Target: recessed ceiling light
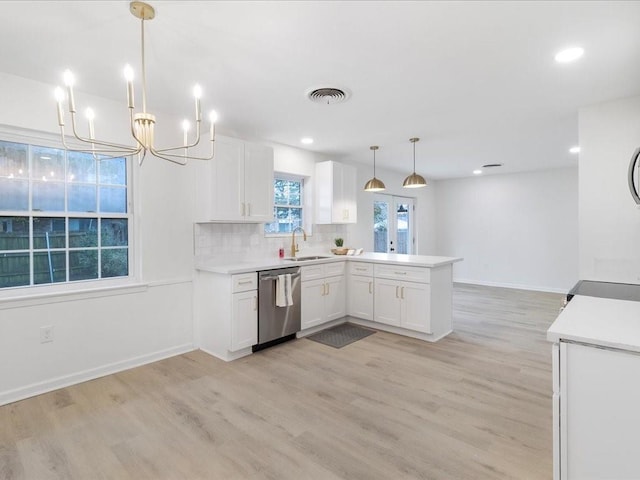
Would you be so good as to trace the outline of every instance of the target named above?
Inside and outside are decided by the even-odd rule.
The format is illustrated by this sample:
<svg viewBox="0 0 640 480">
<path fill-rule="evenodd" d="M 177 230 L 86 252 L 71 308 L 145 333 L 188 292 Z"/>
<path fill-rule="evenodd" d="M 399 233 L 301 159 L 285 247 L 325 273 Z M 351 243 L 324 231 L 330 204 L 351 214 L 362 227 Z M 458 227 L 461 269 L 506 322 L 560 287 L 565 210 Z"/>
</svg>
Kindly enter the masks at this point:
<svg viewBox="0 0 640 480">
<path fill-rule="evenodd" d="M 473 173 L 474 175 L 478 175 L 482 174 L 482 170 L 478 169 L 474 170 Z"/>
<path fill-rule="evenodd" d="M 580 147 L 578 146 L 574 146 L 569 149 L 569 152 L 573 154 L 577 154 L 580 153 Z"/>
<path fill-rule="evenodd" d="M 554 57 L 556 62 L 561 63 L 566 63 L 574 61 L 581 57 L 584 53 L 584 49 L 580 47 L 573 47 L 561 51 L 557 53 Z"/>
<path fill-rule="evenodd" d="M 313 143 L 313 139 L 309 137 L 303 137 L 305 138 L 301 138 L 301 140 L 300 140 L 302 144 L 308 145 Z"/>
</svg>

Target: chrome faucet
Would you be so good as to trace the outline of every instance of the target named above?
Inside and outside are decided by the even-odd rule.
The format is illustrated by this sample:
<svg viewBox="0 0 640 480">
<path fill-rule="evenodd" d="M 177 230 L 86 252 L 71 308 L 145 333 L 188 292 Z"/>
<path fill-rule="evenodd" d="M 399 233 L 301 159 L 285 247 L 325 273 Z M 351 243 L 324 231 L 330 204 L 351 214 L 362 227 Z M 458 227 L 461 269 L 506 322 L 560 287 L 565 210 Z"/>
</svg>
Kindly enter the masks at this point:
<svg viewBox="0 0 640 480">
<path fill-rule="evenodd" d="M 297 245 L 295 241 L 295 235 L 296 231 L 300 230 L 303 234 L 303 240 L 306 241 L 307 239 L 307 235 L 305 231 L 302 227 L 295 227 L 292 232 L 292 241 L 290 253 L 292 258 L 295 258 L 296 254 L 299 250 Z"/>
</svg>

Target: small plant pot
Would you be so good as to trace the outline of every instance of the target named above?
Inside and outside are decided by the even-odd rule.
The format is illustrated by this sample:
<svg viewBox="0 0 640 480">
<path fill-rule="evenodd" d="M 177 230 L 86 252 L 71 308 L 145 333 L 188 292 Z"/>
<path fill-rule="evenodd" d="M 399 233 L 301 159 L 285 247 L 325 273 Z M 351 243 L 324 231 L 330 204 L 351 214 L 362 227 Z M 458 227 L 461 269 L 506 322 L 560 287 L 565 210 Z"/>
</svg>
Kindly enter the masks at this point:
<svg viewBox="0 0 640 480">
<path fill-rule="evenodd" d="M 331 249 L 332 253 L 336 255 L 346 255 L 349 249 L 344 247 L 339 247 Z"/>
</svg>

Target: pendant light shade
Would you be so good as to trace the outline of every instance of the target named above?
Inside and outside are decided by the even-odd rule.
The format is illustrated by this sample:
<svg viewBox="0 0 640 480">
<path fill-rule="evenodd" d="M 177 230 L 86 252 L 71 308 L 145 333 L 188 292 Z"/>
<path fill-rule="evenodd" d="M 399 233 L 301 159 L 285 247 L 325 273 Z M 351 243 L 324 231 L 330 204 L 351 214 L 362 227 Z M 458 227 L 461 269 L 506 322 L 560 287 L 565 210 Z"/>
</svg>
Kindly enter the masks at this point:
<svg viewBox="0 0 640 480">
<path fill-rule="evenodd" d="M 376 166 L 375 159 L 375 152 L 380 148 L 377 146 L 371 146 L 370 148 L 373 152 L 373 158 L 374 174 L 373 178 L 368 181 L 364 186 L 364 190 L 370 192 L 376 192 L 385 190 L 386 187 L 382 181 L 376 178 L 375 173 L 376 169 L 375 164 Z"/>
<path fill-rule="evenodd" d="M 420 138 L 411 138 L 410 141 L 413 145 L 413 173 L 404 179 L 403 188 L 416 188 L 425 187 L 427 184 L 426 180 L 420 175 L 415 172 L 415 144 Z"/>
</svg>

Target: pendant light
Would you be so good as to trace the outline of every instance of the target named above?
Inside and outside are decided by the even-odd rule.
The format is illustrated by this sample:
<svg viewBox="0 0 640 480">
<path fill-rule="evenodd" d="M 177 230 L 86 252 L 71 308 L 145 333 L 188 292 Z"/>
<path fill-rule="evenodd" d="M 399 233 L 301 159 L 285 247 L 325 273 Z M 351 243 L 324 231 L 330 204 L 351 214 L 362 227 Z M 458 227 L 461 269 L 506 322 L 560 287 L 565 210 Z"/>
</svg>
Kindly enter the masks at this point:
<svg viewBox="0 0 640 480">
<path fill-rule="evenodd" d="M 415 144 L 420 138 L 412 138 L 409 140 L 413 145 L 413 173 L 404 179 L 403 188 L 416 188 L 425 187 L 427 184 L 426 180 L 420 175 L 415 172 Z"/>
<path fill-rule="evenodd" d="M 371 146 L 370 148 L 373 152 L 373 171 L 374 175 L 373 178 L 368 181 L 365 185 L 364 190 L 370 192 L 376 192 L 385 190 L 386 187 L 382 181 L 376 178 L 375 174 L 376 170 L 375 153 L 379 148 L 378 146 Z"/>
</svg>

